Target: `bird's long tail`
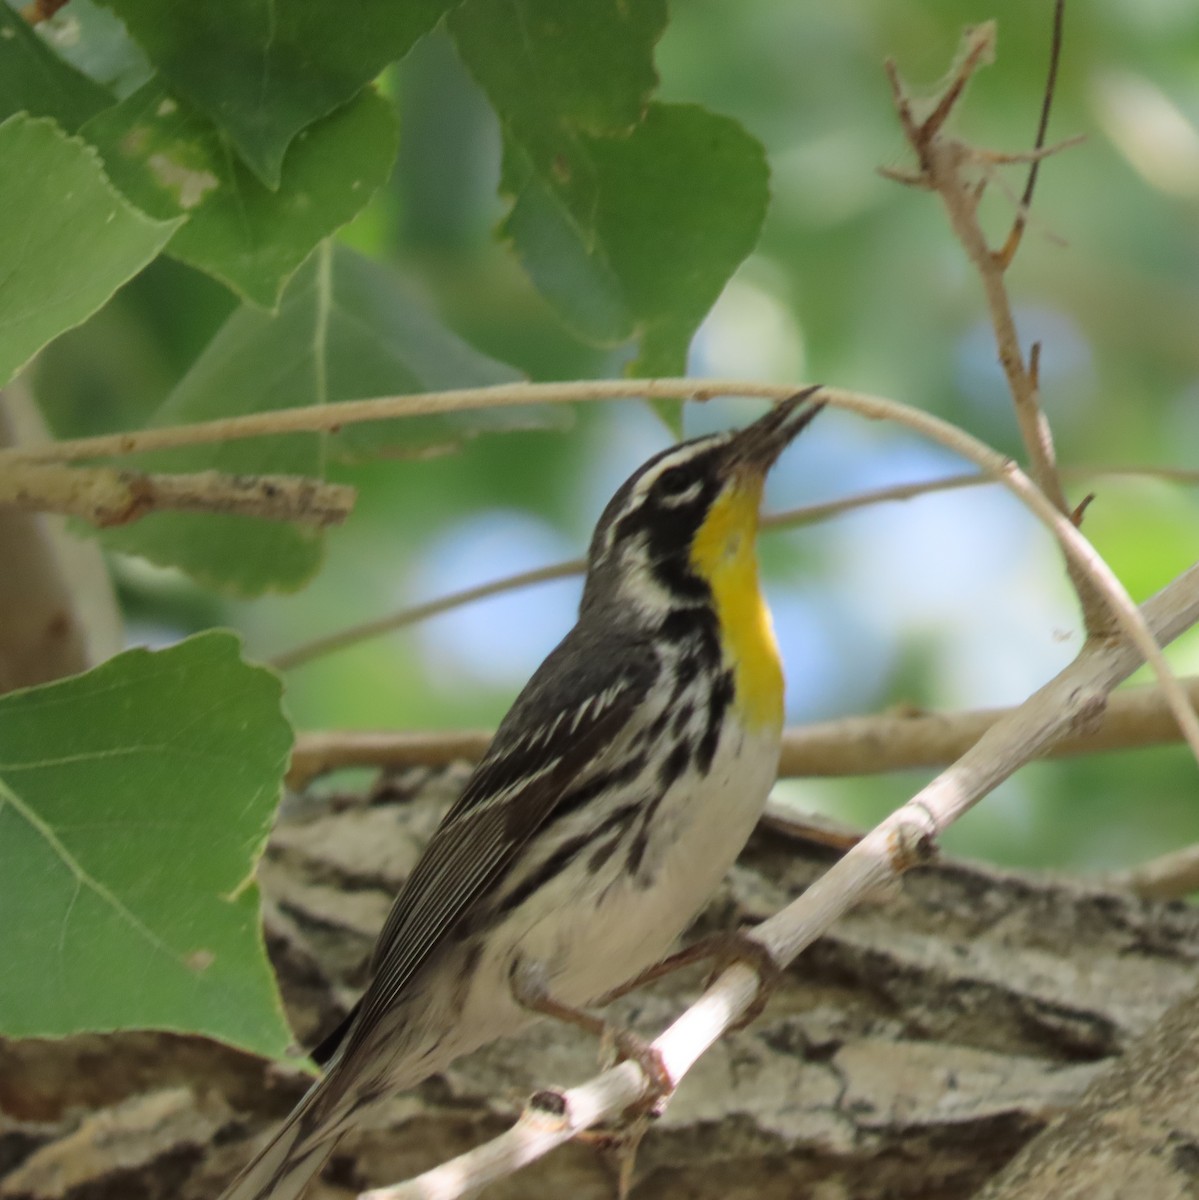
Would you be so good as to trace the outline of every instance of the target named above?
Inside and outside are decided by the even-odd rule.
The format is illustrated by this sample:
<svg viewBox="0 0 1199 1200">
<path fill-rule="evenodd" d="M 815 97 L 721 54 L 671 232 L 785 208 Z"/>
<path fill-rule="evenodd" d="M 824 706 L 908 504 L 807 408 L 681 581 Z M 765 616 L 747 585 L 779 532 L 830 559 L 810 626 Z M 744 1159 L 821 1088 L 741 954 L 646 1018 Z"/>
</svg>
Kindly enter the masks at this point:
<svg viewBox="0 0 1199 1200">
<path fill-rule="evenodd" d="M 297 1200 L 334 1151 L 342 1131 L 341 1123 L 320 1120 L 314 1110 L 327 1082 L 327 1077 L 312 1088 L 271 1140 L 239 1174 L 221 1196 L 220 1200 L 287 1200 Z"/>
</svg>

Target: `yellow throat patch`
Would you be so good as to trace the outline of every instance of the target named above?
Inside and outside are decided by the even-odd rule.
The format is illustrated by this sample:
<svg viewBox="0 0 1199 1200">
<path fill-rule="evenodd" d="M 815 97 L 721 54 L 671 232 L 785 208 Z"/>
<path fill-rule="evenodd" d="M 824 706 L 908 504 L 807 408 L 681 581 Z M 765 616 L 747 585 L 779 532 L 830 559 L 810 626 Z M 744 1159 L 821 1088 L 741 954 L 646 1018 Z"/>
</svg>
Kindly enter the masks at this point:
<svg viewBox="0 0 1199 1200">
<path fill-rule="evenodd" d="M 746 727 L 753 729 L 781 728 L 783 715 L 783 676 L 771 618 L 759 588 L 756 543 L 763 479 L 750 475 L 733 482 L 716 500 L 694 539 L 690 555 L 692 565 L 712 589 L 726 660 L 733 670 L 736 693 L 735 706 Z"/>
</svg>

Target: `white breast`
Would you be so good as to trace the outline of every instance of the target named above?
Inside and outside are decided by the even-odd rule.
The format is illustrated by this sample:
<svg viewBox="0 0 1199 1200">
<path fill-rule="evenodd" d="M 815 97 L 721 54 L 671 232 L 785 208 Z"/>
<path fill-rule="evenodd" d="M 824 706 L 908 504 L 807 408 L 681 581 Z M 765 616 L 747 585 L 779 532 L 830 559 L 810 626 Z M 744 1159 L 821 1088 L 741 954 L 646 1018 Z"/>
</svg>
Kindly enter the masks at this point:
<svg viewBox="0 0 1199 1200">
<path fill-rule="evenodd" d="M 630 846 L 636 831 L 632 820 L 618 846 L 597 871 L 584 869 L 590 847 L 525 902 L 482 935 L 476 958 L 466 945 L 447 948 L 439 966 L 419 979 L 394 1017 L 405 1043 L 390 1064 L 381 1065 L 394 1087 L 405 1087 L 497 1036 L 514 1033 L 535 1018 L 515 1002 L 510 986 L 515 963 L 536 964 L 554 999 L 581 1008 L 661 960 L 717 888 L 755 827 L 778 769 L 779 731 L 745 731 L 730 711 L 708 773 L 701 775 L 693 762 L 662 796 L 637 873 L 629 871 Z M 638 812 L 658 793 L 654 783 L 661 755 L 653 755 L 642 776 L 621 790 L 620 802 L 639 800 Z"/>
<path fill-rule="evenodd" d="M 730 715 L 707 775 L 700 776 L 693 763 L 670 787 L 655 811 L 651 835 L 636 874 L 630 873 L 628 840 L 618 847 L 584 893 L 579 893 L 578 878 L 566 873 L 552 885 L 536 920 L 520 936 L 521 953 L 544 964 L 555 997 L 569 1005 L 584 1005 L 661 960 L 717 888 L 755 827 L 777 772 L 780 739 L 776 731 L 745 733 Z"/>
</svg>

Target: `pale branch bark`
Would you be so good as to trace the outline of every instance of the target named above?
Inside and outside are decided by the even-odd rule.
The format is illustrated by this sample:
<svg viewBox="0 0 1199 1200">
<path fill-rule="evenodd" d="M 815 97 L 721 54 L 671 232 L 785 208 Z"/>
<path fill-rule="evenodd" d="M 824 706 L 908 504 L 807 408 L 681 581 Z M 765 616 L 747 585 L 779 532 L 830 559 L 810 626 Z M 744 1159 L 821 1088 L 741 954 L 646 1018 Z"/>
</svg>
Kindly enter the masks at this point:
<svg viewBox="0 0 1199 1200">
<path fill-rule="evenodd" d="M 1126 870 L 1111 872 L 1101 877 L 1104 885 L 1128 890 L 1144 898 L 1165 899 L 1180 898 L 1199 891 L 1199 845 L 1191 845 L 1148 861 Z"/>
<path fill-rule="evenodd" d="M 493 736 L 490 730 L 469 730 L 442 732 L 333 730 L 297 733 L 286 779 L 288 787 L 296 791 L 303 790 L 312 780 L 336 770 L 352 767 L 399 769 L 415 766 L 444 766 L 456 761 L 476 762 L 485 754 Z"/>
<path fill-rule="evenodd" d="M 716 395 L 739 394 L 782 400 L 794 394 L 795 388 L 748 381 L 666 379 L 662 380 L 591 381 L 555 384 L 514 384 L 275 411 L 184 426 L 55 443 L 54 448 L 24 456 L 0 449 L 0 469 L 21 461 L 61 461 L 276 433 L 325 430 L 363 421 L 535 402 L 566 402 L 631 396 L 704 400 Z M 1132 640 L 1156 673 L 1194 753 L 1199 757 L 1199 722 L 1123 586 L 1077 529 L 1013 462 L 951 423 L 897 402 L 822 386 L 820 400 L 874 419 L 892 419 L 961 454 L 1012 492 L 1053 533 L 1070 562 L 1092 580 L 1110 608 L 1120 629 Z"/>
<path fill-rule="evenodd" d="M 738 394 L 783 400 L 797 389 L 753 381 L 666 379 L 656 380 L 591 381 L 554 384 L 515 384 L 276 411 L 192 425 L 56 443 L 53 448 L 23 456 L 0 450 L 0 469 L 20 461 L 59 461 L 285 432 L 326 430 L 362 421 L 535 402 L 559 402 L 608 399 L 624 396 L 705 400 L 717 395 Z M 927 413 L 893 401 L 823 386 L 820 400 L 873 419 L 892 419 L 962 455 L 1011 491 L 1053 534 L 1070 562 L 1092 580 L 1111 610 L 1120 629 L 1128 636 L 1156 673 L 1192 751 L 1199 757 L 1199 721 L 1123 586 L 1074 525 L 1015 464 L 963 430 Z"/>
<path fill-rule="evenodd" d="M 882 773 L 900 769 L 943 766 L 961 756 L 992 727 L 1016 711 L 1010 708 L 941 714 L 919 712 L 845 718 L 786 731 L 781 774 L 838 776 Z M 1068 732 L 1044 751 L 1044 758 L 1055 758 L 1173 743 L 1179 741 L 1178 723 L 1158 686 L 1143 685 L 1114 691 L 1092 726 Z M 1192 703 L 1199 704 L 1199 678 L 1191 677 L 1182 682 Z"/>
<path fill-rule="evenodd" d="M 784 730 L 779 772 L 781 777 L 834 777 L 876 775 L 902 769 L 943 766 L 959 757 L 990 728 L 1015 710 L 1006 708 L 947 713 L 903 712 L 844 718 Z M 485 754 L 493 735 L 490 730 L 432 731 L 330 731 L 307 731 L 297 735 L 287 778 L 289 786 L 298 791 L 319 776 L 347 767 L 404 768 L 414 766 L 441 766 L 457 760 L 475 762 Z M 1093 727 L 1066 734 L 1046 750 L 1044 757 L 1055 758 L 1176 743 L 1179 739 L 1178 724 L 1159 686 L 1143 685 L 1114 691 Z M 1199 705 L 1199 676 L 1181 680 L 1191 703 Z"/>
<path fill-rule="evenodd" d="M 583 573 L 586 559 L 577 558 L 514 574 L 399 610 L 381 617 L 355 624 L 301 644 L 274 656 L 269 664 L 281 671 L 293 669 L 323 656 L 485 598 L 545 582 Z M 880 503 L 904 501 L 950 490 L 996 484 L 995 478 L 974 471 L 921 482 L 888 486 L 857 493 L 839 500 L 811 504 L 762 517 L 761 526 L 763 533 L 809 524 Z M 1065 477 L 1092 478 L 1099 476 L 1160 478 L 1188 484 L 1199 483 L 1199 469 L 1101 466 L 1072 468 L 1061 471 Z"/>
<path fill-rule="evenodd" d="M 1199 988 L 1176 1003 L 1157 1023 L 1087 1089 L 1080 1101 L 1035 1139 L 977 1196 L 976 1200 L 1182 1200 L 1196 1196 L 1199 1162 Z"/>
<path fill-rule="evenodd" d="M 938 97 L 931 100 L 932 110 L 922 121 L 915 118 L 913 103 L 893 61 L 886 64 L 896 109 L 907 140 L 917 158 L 919 169 L 913 182 L 938 194 L 953 230 L 980 279 L 996 339 L 1000 361 L 1014 401 L 1017 420 L 1030 461 L 1030 475 L 1063 514 L 1069 510 L 1057 476 L 1052 436 L 1039 404 L 1035 379 L 1025 362 L 1004 281 L 1007 263 L 992 251 L 978 221 L 979 186 L 963 177 L 963 170 L 976 165 L 981 157 L 974 147 L 945 134 L 945 125 L 978 67 L 994 61 L 996 26 L 991 20 L 966 32 L 955 69 Z"/>
<path fill-rule="evenodd" d="M 127 524 L 156 512 L 171 511 L 233 514 L 323 527 L 344 521 L 354 505 L 355 488 L 299 476 L 275 475 L 233 475 L 213 470 L 194 473 L 147 473 L 104 467 L 81 467 L 61 464 L 17 461 L 6 465 L 0 473 L 0 507 L 26 512 L 50 512 L 78 517 L 100 527 Z"/>
<path fill-rule="evenodd" d="M 166 449 L 290 433 L 335 432 L 347 426 L 376 421 L 527 404 L 596 402 L 617 399 L 705 399 L 718 395 L 738 395 L 779 400 L 800 389 L 753 381 L 676 379 L 653 380 L 599 380 L 552 383 L 518 383 L 375 398 L 254 413 L 186 425 L 132 431 L 62 441 L 14 456 L 0 450 L 0 470 L 13 461 L 70 461 L 126 455 Z"/>
<path fill-rule="evenodd" d="M 794 1200 L 798 1196 L 852 1196 L 856 1200 L 966 1200 L 1175 1002 L 1193 988 L 1199 957 L 1199 908 L 1151 903 L 1080 882 L 946 861 L 909 873 L 885 905 L 861 905 L 838 922 L 782 980 L 756 1024 L 726 1037 L 699 1063 L 641 1144 L 634 1199 L 673 1195 L 698 1200 Z M 144 1032 L 0 1043 L 0 1197 L 29 1200 L 212 1200 L 302 1094 L 308 1078 L 199 1037 Z M 375 937 L 393 896 L 470 773 L 462 766 L 392 777 L 371 797 L 308 799 L 285 806 L 260 869 L 269 944 L 293 1028 L 310 1045 L 337 1022 L 361 986 Z M 595 1043 L 572 1028 L 542 1020 L 517 1037 L 497 1041 L 387 1105 L 378 1121 L 349 1135 L 306 1200 L 341 1200 L 367 1183 L 412 1175 L 500 1131 L 538 1083 L 586 1077 L 595 1062 Z M 830 853 L 760 828 L 687 940 L 761 920 L 807 889 L 829 867 Z M 609 1164 L 590 1147 L 573 1143 L 486 1195 L 524 1200 L 612 1200 Z M 611 1019 L 641 1030 L 660 1028 L 702 988 L 702 965 L 616 1002 Z"/>
<path fill-rule="evenodd" d="M 857 843 L 795 901 L 753 929 L 752 936 L 777 964 L 786 965 L 863 900 L 893 895 L 903 872 L 930 861 L 941 833 L 985 795 L 1062 735 L 1094 722 L 1103 711 L 1109 693 L 1141 663 L 1136 649 L 1126 641 L 1090 642 L 1071 665 L 989 729 L 967 753 Z M 572 1089 L 538 1093 L 515 1124 L 495 1139 L 404 1183 L 363 1193 L 364 1200 L 450 1200 L 510 1174 L 601 1121 L 617 1116 L 645 1094 L 650 1082 L 636 1063 L 625 1062 Z M 696 1062 L 752 1005 L 761 985 L 754 967 L 739 963 L 722 972 L 705 993 L 653 1042 L 672 1080 L 677 1084 Z M 1143 619 L 1157 640 L 1166 644 L 1199 620 L 1199 568 L 1197 564 L 1144 604 Z"/>
<path fill-rule="evenodd" d="M 967 31 L 956 66 L 928 116 L 917 121 L 911 99 L 893 61 L 885 64 L 901 126 L 918 162 L 919 170 L 909 182 L 933 191 L 942 202 L 952 230 L 981 281 L 1002 367 L 1013 399 L 1016 418 L 1028 456 L 1030 476 L 1061 515 L 1072 515 L 1059 476 L 1051 428 L 1040 405 L 1038 370 L 1039 347 L 1034 346 L 1026 363 L 1006 288 L 1005 274 L 1021 238 L 1041 151 L 1061 47 L 1061 2 L 1055 8 L 1054 36 L 1049 78 L 1028 187 L 1007 244 L 998 252 L 991 249 L 978 218 L 982 189 L 972 173 L 980 164 L 996 157 L 946 134 L 944 126 L 977 68 L 994 59 L 995 23 L 990 21 Z M 1066 570 L 1076 591 L 1089 637 L 1112 636 L 1120 622 L 1103 589 L 1076 556 L 1066 552 Z"/>
</svg>

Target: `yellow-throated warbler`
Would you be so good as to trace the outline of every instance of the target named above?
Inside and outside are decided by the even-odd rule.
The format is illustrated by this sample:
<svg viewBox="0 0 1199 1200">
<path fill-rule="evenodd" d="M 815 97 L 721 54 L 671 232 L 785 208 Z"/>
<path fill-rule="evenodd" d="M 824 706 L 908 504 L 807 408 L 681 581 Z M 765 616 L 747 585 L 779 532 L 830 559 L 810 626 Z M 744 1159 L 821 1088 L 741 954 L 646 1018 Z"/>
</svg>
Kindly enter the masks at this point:
<svg viewBox="0 0 1199 1200">
<path fill-rule="evenodd" d="M 269 1144 L 229 1188 L 223 1200 L 293 1200 L 370 1106 L 532 1020 L 527 993 L 541 994 L 548 1010 L 583 1007 L 659 961 L 716 888 L 753 830 L 776 774 L 782 722 L 783 680 L 768 611 L 759 591 L 755 546 L 763 479 L 779 454 L 819 410 L 808 388 L 740 431 L 701 437 L 657 454 L 620 487 L 597 523 L 577 623 L 531 678 L 498 729 L 494 742 L 437 830 L 394 903 L 373 953 L 370 982 L 358 1006 L 325 1047 L 330 1066 Z"/>
</svg>

